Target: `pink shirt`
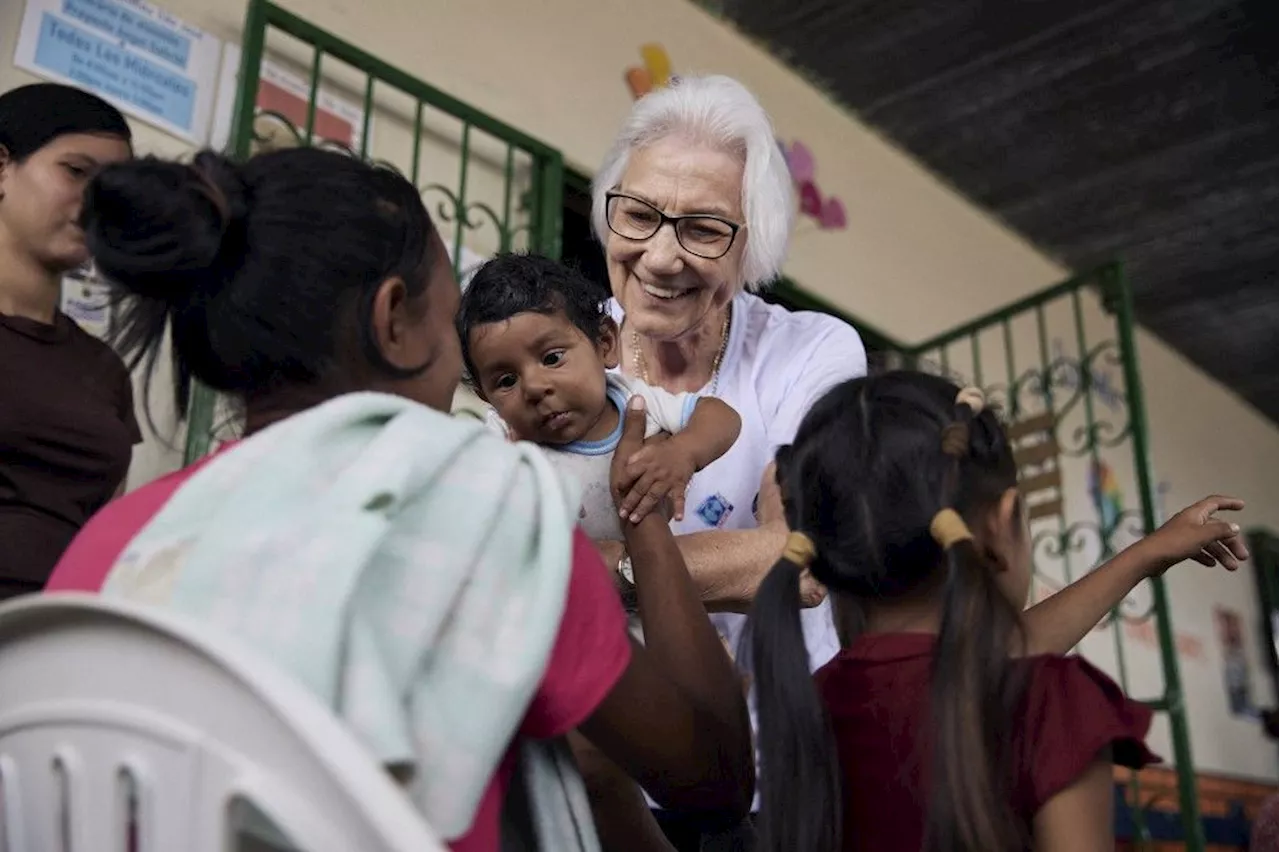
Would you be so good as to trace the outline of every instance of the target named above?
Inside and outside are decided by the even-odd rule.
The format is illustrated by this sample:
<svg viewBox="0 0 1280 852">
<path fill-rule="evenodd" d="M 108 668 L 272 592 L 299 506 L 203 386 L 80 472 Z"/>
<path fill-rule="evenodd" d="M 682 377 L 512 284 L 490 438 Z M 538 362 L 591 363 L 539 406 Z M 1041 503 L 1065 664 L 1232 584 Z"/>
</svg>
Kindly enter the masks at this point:
<svg viewBox="0 0 1280 852">
<path fill-rule="evenodd" d="M 564 615 L 544 677 L 528 708 L 520 730 L 521 736 L 538 739 L 562 736 L 588 718 L 620 678 L 629 663 L 631 654 L 624 613 L 607 569 L 588 538 L 580 531 L 575 531 L 573 561 Z M 207 459 L 157 480 L 107 505 L 89 520 L 58 562 L 46 586 L 46 591 L 97 591 L 128 542 L 158 512 L 177 489 L 205 463 Z M 496 852 L 499 847 L 499 816 L 514 767 L 514 750 L 509 750 L 485 792 L 470 831 L 449 846 L 455 852 Z"/>
</svg>

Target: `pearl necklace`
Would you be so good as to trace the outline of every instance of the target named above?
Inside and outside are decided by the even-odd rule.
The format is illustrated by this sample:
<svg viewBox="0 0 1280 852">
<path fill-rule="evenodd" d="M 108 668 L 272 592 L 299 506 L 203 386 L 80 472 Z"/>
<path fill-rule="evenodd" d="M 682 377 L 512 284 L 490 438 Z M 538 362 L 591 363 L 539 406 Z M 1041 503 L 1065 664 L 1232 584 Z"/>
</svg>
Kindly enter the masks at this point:
<svg viewBox="0 0 1280 852">
<path fill-rule="evenodd" d="M 732 311 L 732 302 L 727 307 L 725 318 L 722 323 L 720 343 L 713 362 L 712 369 L 710 396 L 716 396 L 718 392 L 718 386 L 722 361 L 727 349 Z M 631 334 L 631 340 L 633 359 L 639 378 L 646 384 L 651 385 L 646 363 L 640 345 L 638 332 L 633 328 Z"/>
</svg>

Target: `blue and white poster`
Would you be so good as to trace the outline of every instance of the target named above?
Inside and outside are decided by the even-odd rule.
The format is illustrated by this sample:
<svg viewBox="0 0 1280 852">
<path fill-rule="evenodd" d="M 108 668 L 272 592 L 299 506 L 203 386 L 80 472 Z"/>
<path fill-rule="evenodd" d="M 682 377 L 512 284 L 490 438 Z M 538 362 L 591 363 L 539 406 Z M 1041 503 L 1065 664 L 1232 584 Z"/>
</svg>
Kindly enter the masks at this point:
<svg viewBox="0 0 1280 852">
<path fill-rule="evenodd" d="M 40 76 L 85 88 L 106 98 L 126 113 L 198 145 L 206 143 L 216 94 L 221 47 L 217 39 L 140 0 L 28 0 L 13 63 Z"/>
</svg>

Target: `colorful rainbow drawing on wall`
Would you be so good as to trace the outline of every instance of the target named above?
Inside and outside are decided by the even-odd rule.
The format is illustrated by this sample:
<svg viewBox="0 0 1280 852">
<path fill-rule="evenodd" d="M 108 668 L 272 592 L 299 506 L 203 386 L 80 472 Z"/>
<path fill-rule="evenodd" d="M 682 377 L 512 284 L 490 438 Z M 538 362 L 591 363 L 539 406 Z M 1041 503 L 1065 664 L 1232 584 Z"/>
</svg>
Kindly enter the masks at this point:
<svg viewBox="0 0 1280 852">
<path fill-rule="evenodd" d="M 815 220 L 822 230 L 844 229 L 847 223 L 846 210 L 841 200 L 834 196 L 824 197 L 817 185 L 815 176 L 816 164 L 812 153 L 803 142 L 796 140 L 789 145 L 779 139 L 778 144 L 786 160 L 799 200 L 799 213 Z M 655 90 L 668 86 L 679 78 L 672 73 L 672 61 L 661 44 L 649 43 L 640 46 L 642 65 L 627 68 L 624 76 L 633 98 L 638 99 Z"/>
<path fill-rule="evenodd" d="M 1117 525 L 1124 506 L 1124 498 L 1114 471 L 1105 461 L 1099 459 L 1092 462 L 1089 467 L 1089 490 L 1098 513 L 1101 527 L 1104 533 L 1109 534 Z"/>
</svg>

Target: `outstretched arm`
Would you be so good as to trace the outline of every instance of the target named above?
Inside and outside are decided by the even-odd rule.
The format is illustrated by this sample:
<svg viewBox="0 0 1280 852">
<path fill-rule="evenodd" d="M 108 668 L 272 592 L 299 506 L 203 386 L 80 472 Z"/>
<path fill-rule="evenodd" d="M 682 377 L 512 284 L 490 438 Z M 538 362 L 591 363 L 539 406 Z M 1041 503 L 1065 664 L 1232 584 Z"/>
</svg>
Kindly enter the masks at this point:
<svg viewBox="0 0 1280 852">
<path fill-rule="evenodd" d="M 1114 558 L 1027 611 L 1024 620 L 1028 654 L 1066 654 L 1077 644 L 1144 579 L 1157 576 L 1181 561 L 1193 559 L 1207 566 L 1218 564 L 1233 572 L 1248 555 L 1236 525 L 1212 517 L 1216 511 L 1235 511 L 1244 507 L 1243 501 L 1231 497 L 1211 496 L 1181 511 L 1155 532 L 1124 550 Z"/>
<path fill-rule="evenodd" d="M 754 782 L 750 727 L 740 681 L 701 605 L 666 522 L 654 514 L 637 523 L 622 525 L 633 560 L 641 619 L 647 646 L 634 648 L 630 665 L 590 718 L 579 727 L 580 732 L 611 761 L 636 780 L 664 807 L 693 811 L 719 811 L 741 819 L 750 806 Z M 615 500 L 630 488 L 623 452 L 638 448 L 644 431 L 644 409 L 637 396 L 628 408 L 611 478 Z"/>
</svg>

